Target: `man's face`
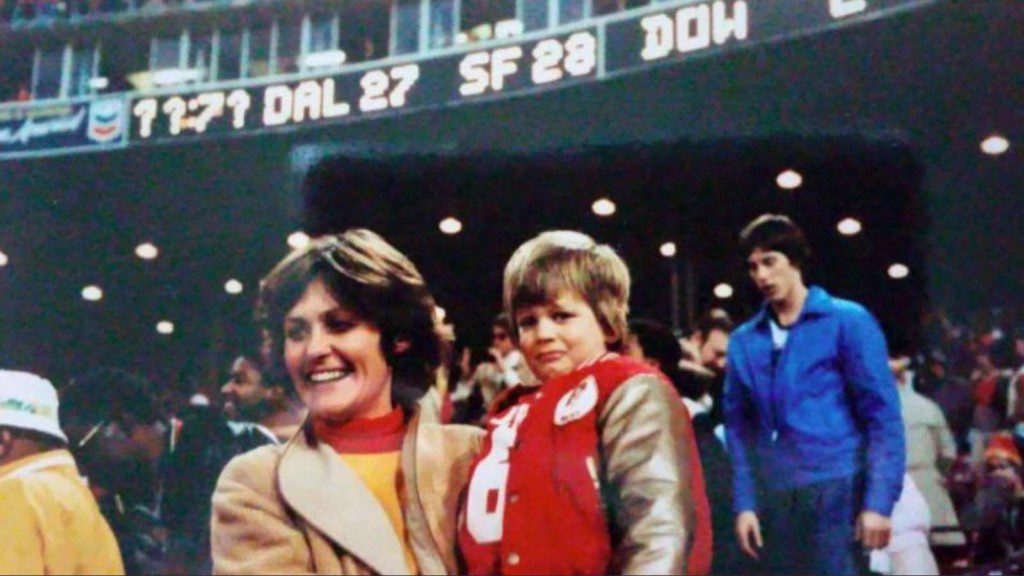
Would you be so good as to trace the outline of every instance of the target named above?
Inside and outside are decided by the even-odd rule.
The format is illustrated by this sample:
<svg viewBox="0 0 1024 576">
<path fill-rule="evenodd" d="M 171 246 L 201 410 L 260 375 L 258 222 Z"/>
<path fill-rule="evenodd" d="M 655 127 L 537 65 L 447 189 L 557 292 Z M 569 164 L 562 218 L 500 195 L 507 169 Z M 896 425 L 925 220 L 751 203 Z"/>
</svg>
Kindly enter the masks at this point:
<svg viewBox="0 0 1024 576">
<path fill-rule="evenodd" d="M 700 348 L 701 363 L 706 367 L 718 373 L 723 373 L 726 368 L 726 359 L 729 334 L 719 329 L 713 329 L 708 333 L 707 337 L 703 342 Z"/>
<path fill-rule="evenodd" d="M 230 374 L 228 379 L 220 390 L 224 398 L 225 410 L 229 412 L 234 411 L 243 414 L 266 400 L 269 394 L 269 389 L 263 386 L 261 373 L 252 361 L 243 357 L 238 357 L 232 364 Z"/>
<path fill-rule="evenodd" d="M 501 325 L 492 327 L 492 345 L 499 353 L 503 357 L 507 355 L 515 349 L 508 331 Z"/>
<path fill-rule="evenodd" d="M 770 303 L 781 303 L 791 296 L 795 289 L 803 283 L 801 271 L 793 264 L 785 254 L 777 251 L 766 251 L 760 248 L 756 248 L 747 259 L 748 273 L 757 288 Z"/>
</svg>

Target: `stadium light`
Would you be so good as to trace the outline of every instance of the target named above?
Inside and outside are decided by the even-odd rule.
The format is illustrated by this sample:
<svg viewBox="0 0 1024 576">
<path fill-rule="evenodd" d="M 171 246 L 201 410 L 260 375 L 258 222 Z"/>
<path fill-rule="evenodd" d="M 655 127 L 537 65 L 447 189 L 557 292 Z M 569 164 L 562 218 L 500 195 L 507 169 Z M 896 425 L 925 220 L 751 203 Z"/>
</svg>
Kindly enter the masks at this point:
<svg viewBox="0 0 1024 576">
<path fill-rule="evenodd" d="M 788 169 L 779 174 L 776 179 L 776 182 L 779 187 L 786 190 L 792 190 L 802 186 L 802 175 L 794 170 Z"/>
<path fill-rule="evenodd" d="M 848 217 L 840 221 L 837 225 L 837 229 L 839 233 L 845 236 L 852 236 L 862 232 L 862 226 L 861 222 L 853 218 Z"/>
<path fill-rule="evenodd" d="M 500 39 L 504 39 L 522 35 L 525 28 L 523 22 L 517 19 L 507 19 L 495 23 L 494 28 L 494 37 Z"/>
<path fill-rule="evenodd" d="M 174 323 L 166 320 L 162 320 L 157 323 L 156 328 L 157 332 L 163 335 L 169 335 L 173 333 L 175 328 Z"/>
<path fill-rule="evenodd" d="M 97 76 L 91 78 L 88 82 L 88 86 L 92 89 L 97 91 L 106 89 L 109 85 L 109 79 L 104 76 Z"/>
<path fill-rule="evenodd" d="M 670 258 L 676 255 L 677 251 L 676 243 L 672 242 L 666 242 L 661 245 L 659 249 L 660 254 L 666 258 Z"/>
<path fill-rule="evenodd" d="M 909 268 L 905 265 L 901 263 L 893 263 L 888 269 L 888 275 L 893 279 L 897 279 L 897 280 L 906 278 L 909 274 Z"/>
<path fill-rule="evenodd" d="M 90 285 L 83 288 L 81 292 L 82 298 L 88 301 L 93 302 L 101 300 L 103 297 L 103 291 L 99 286 L 95 285 Z"/>
<path fill-rule="evenodd" d="M 310 241 L 310 237 L 305 233 L 301 231 L 296 231 L 288 236 L 287 241 L 288 246 L 296 250 L 306 247 Z"/>
<path fill-rule="evenodd" d="M 439 222 L 439 228 L 444 234 L 451 235 L 455 235 L 462 231 L 463 225 L 459 220 L 453 217 L 448 217 Z"/>
<path fill-rule="evenodd" d="M 153 260 L 158 256 L 159 252 L 158 248 L 153 244 L 149 242 L 146 242 L 139 245 L 135 248 L 135 253 L 138 258 L 145 260 Z"/>
<path fill-rule="evenodd" d="M 227 281 L 224 286 L 225 291 L 229 294 L 234 295 L 240 294 L 242 292 L 244 287 L 242 283 L 236 279 L 232 278 Z"/>
<path fill-rule="evenodd" d="M 9 261 L 8 257 L 4 252 L 0 251 L 0 267 L 3 267 L 7 265 Z"/>
<path fill-rule="evenodd" d="M 616 206 L 614 202 L 607 198 L 602 198 L 595 201 L 592 205 L 592 211 L 599 216 L 605 217 L 613 215 L 616 211 Z"/>
<path fill-rule="evenodd" d="M 713 292 L 716 297 L 720 299 L 728 299 L 732 297 L 734 293 L 733 287 L 726 283 L 720 283 L 714 287 Z"/>
<path fill-rule="evenodd" d="M 171 68 L 154 71 L 151 75 L 151 81 L 154 86 L 167 86 L 180 84 L 190 82 L 196 82 L 202 80 L 204 73 L 203 69 L 193 68 Z"/>
<path fill-rule="evenodd" d="M 347 61 L 347 56 L 344 50 L 337 49 L 335 50 L 330 50 L 314 52 L 305 55 L 300 58 L 301 66 L 308 68 L 335 67 L 343 65 Z"/>
<path fill-rule="evenodd" d="M 1009 141 L 1004 137 L 997 134 L 992 134 L 981 142 L 980 147 L 983 153 L 994 156 L 1000 155 L 1004 153 L 1009 149 L 1010 145 Z"/>
</svg>

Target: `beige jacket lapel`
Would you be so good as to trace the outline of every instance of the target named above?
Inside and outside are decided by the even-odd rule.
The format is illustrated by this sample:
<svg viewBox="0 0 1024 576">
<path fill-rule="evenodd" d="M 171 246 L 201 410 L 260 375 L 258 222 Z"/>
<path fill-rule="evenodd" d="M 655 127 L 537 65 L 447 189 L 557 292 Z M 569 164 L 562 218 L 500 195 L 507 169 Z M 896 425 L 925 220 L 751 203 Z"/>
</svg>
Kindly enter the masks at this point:
<svg viewBox="0 0 1024 576">
<path fill-rule="evenodd" d="M 443 477 L 437 465 L 424 459 L 423 424 L 422 425 L 423 411 L 419 409 L 410 424 L 403 443 L 401 466 L 404 476 L 402 486 L 404 491 L 405 515 L 409 535 L 415 544 L 413 548 L 417 555 L 420 572 L 426 574 L 455 574 L 458 568 L 453 565 L 446 565 L 448 559 L 442 552 L 437 542 L 445 541 L 439 529 L 431 520 L 437 511 L 429 508 L 420 495 L 433 495 L 429 487 L 424 486 L 424 475 L 418 473 L 422 471 L 430 471 Z M 436 498 L 428 498 L 428 502 L 433 502 Z"/>
<path fill-rule="evenodd" d="M 347 552 L 358 558 L 374 570 L 383 574 L 409 574 L 402 545 L 389 519 L 377 500 L 358 477 L 329 446 L 321 443 L 315 448 L 309 446 L 303 433 L 298 433 L 285 449 L 278 470 L 279 489 L 283 498 L 300 516 Z"/>
</svg>

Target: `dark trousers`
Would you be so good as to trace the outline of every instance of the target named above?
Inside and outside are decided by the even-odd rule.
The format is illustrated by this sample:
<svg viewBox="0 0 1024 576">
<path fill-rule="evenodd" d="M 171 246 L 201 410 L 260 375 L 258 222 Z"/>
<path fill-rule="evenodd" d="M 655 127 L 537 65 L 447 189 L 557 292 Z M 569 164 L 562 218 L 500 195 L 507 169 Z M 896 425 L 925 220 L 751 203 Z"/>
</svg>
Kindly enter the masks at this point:
<svg viewBox="0 0 1024 576">
<path fill-rule="evenodd" d="M 827 481 L 793 489 L 765 491 L 759 516 L 764 542 L 762 563 L 767 574 L 816 574 L 840 576 L 867 573 L 866 553 L 860 543 L 855 541 L 855 522 L 863 501 L 863 483 L 859 476 Z"/>
</svg>

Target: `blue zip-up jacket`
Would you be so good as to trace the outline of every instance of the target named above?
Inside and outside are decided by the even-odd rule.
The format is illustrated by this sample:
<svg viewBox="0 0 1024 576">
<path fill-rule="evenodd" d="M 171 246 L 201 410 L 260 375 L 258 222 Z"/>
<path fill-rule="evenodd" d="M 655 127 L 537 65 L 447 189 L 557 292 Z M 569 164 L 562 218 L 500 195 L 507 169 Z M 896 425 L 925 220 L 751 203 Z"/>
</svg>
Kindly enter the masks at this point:
<svg viewBox="0 0 1024 576">
<path fill-rule="evenodd" d="M 898 393 L 887 363 L 886 341 L 875 318 L 860 304 L 830 296 L 821 288 L 811 286 L 798 320 L 789 329 L 788 340 L 773 365 L 773 347 L 767 303 L 755 316 L 732 333 L 728 348 L 728 366 L 723 405 L 728 446 L 733 465 L 734 512 L 757 511 L 755 481 L 770 489 L 786 489 L 850 476 L 863 470 L 866 483 L 862 510 L 870 510 L 889 517 L 901 491 L 906 455 Z"/>
</svg>

